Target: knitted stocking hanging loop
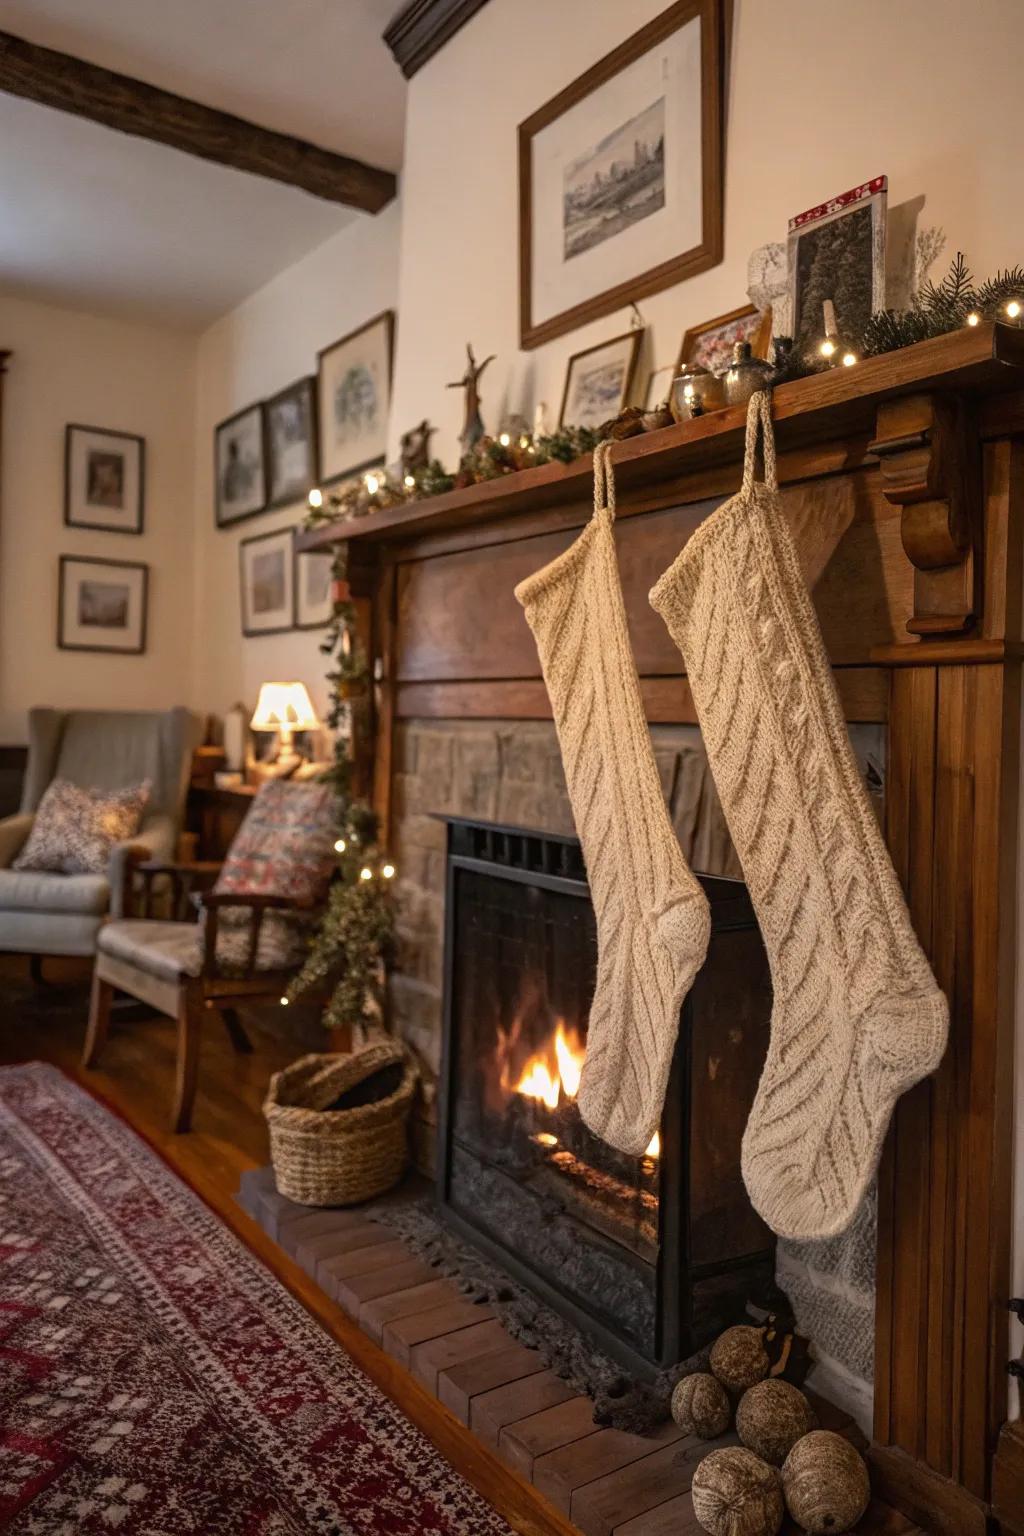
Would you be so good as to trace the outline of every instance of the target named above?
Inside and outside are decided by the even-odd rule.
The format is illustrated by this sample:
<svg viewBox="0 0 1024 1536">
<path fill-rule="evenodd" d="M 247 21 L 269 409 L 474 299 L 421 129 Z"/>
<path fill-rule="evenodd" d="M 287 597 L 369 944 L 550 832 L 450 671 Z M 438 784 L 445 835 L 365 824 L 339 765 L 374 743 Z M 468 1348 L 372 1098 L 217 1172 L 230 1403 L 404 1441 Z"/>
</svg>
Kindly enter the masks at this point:
<svg viewBox="0 0 1024 1536">
<path fill-rule="evenodd" d="M 535 638 L 552 707 L 573 811 L 586 863 L 598 928 L 598 970 L 587 1034 L 587 1049 L 578 1095 L 579 1112 L 590 1129 L 624 1153 L 642 1155 L 659 1125 L 682 1001 L 704 959 L 710 932 L 709 910 L 702 890 L 687 866 L 667 812 L 644 713 L 629 639 L 614 542 L 614 479 L 609 442 L 594 453 L 594 517 L 569 549 L 515 589 Z"/>
<path fill-rule="evenodd" d="M 682 653 L 715 780 L 768 950 L 774 991 L 770 1049 L 743 1140 L 742 1170 L 753 1204 L 777 1233 L 790 1238 L 829 1238 L 849 1225 L 874 1174 L 896 1097 L 939 1064 L 947 1037 L 948 1007 L 922 953 L 852 750 L 825 647 L 778 494 L 769 399 L 761 392 L 749 402 L 743 488 L 700 527 L 650 594 Z M 754 479 L 758 430 L 763 428 L 765 481 Z"/>
</svg>

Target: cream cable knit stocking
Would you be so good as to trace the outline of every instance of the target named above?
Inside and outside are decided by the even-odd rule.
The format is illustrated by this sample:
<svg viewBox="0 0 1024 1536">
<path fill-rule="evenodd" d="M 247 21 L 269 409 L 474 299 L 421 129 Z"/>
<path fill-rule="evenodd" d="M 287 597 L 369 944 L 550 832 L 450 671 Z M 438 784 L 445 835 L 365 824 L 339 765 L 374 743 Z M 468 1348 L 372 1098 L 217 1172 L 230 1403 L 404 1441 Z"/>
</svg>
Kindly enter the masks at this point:
<svg viewBox="0 0 1024 1536">
<path fill-rule="evenodd" d="M 711 766 L 769 953 L 774 989 L 771 1045 L 743 1141 L 743 1175 L 754 1205 L 777 1234 L 792 1238 L 829 1238 L 849 1225 L 874 1173 L 896 1097 L 937 1066 L 946 1044 L 948 1009 L 920 947 L 850 745 L 829 661 L 778 496 L 769 397 L 759 393 L 749 405 L 743 489 L 702 524 L 650 595 L 683 654 Z M 758 418 L 764 425 L 765 483 L 753 484 Z"/>
<path fill-rule="evenodd" d="M 644 713 L 628 634 L 614 542 L 614 481 L 607 443 L 595 450 L 595 512 L 591 522 L 567 551 L 515 589 L 535 637 L 554 715 L 572 807 L 585 858 L 597 920 L 599 948 L 597 983 L 589 1017 L 587 1049 L 577 1101 L 589 1129 L 628 1154 L 642 1154 L 658 1128 L 683 999 L 706 955 L 711 920 L 704 893 L 687 866 L 666 810 Z"/>
</svg>

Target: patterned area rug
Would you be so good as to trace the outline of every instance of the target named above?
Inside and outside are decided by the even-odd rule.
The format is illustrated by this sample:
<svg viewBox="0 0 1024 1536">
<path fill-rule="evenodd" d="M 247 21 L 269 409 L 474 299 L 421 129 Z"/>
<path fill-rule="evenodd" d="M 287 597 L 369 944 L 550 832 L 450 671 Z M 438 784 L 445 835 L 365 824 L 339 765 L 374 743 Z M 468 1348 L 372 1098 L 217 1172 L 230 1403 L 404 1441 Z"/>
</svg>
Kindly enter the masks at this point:
<svg viewBox="0 0 1024 1536">
<path fill-rule="evenodd" d="M 252 1254 L 132 1131 L 56 1069 L 38 1064 L 0 1069 L 0 1529 L 27 1536 L 387 1536 L 508 1536 L 509 1526 L 449 1466 Z"/>
</svg>

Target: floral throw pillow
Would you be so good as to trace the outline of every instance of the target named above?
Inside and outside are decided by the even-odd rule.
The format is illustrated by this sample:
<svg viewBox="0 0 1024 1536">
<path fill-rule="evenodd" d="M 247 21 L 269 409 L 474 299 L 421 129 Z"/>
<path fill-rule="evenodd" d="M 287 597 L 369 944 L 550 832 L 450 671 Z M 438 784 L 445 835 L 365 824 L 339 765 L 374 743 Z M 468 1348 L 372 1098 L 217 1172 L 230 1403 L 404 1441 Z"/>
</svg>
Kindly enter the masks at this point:
<svg viewBox="0 0 1024 1536">
<path fill-rule="evenodd" d="M 303 906 L 319 905 L 326 897 L 328 884 L 334 869 L 335 803 L 332 789 L 325 784 L 271 780 L 261 786 L 233 842 L 215 886 L 215 891 L 250 895 L 263 894 L 286 897 Z"/>
<path fill-rule="evenodd" d="M 57 779 L 50 784 L 41 799 L 28 839 L 11 867 L 17 870 L 74 874 L 107 872 L 112 846 L 135 836 L 150 796 L 151 784 L 147 781 L 116 791 L 82 788 L 68 781 Z"/>
</svg>

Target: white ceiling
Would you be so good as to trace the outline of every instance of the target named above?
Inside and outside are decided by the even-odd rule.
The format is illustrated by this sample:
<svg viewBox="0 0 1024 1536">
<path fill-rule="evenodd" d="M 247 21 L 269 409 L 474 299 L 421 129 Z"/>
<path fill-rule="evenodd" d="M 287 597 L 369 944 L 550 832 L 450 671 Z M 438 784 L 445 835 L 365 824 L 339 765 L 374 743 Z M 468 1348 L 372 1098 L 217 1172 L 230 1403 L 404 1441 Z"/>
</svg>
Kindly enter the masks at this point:
<svg viewBox="0 0 1024 1536">
<path fill-rule="evenodd" d="M 271 181 L 238 172 L 0 93 L 0 289 L 94 309 L 128 314 L 198 328 L 210 322 L 357 216 L 349 210 Z M 405 86 L 380 37 L 397 0 L 0 0 L 0 28 L 368 162 L 397 170 L 401 160 Z"/>
</svg>

